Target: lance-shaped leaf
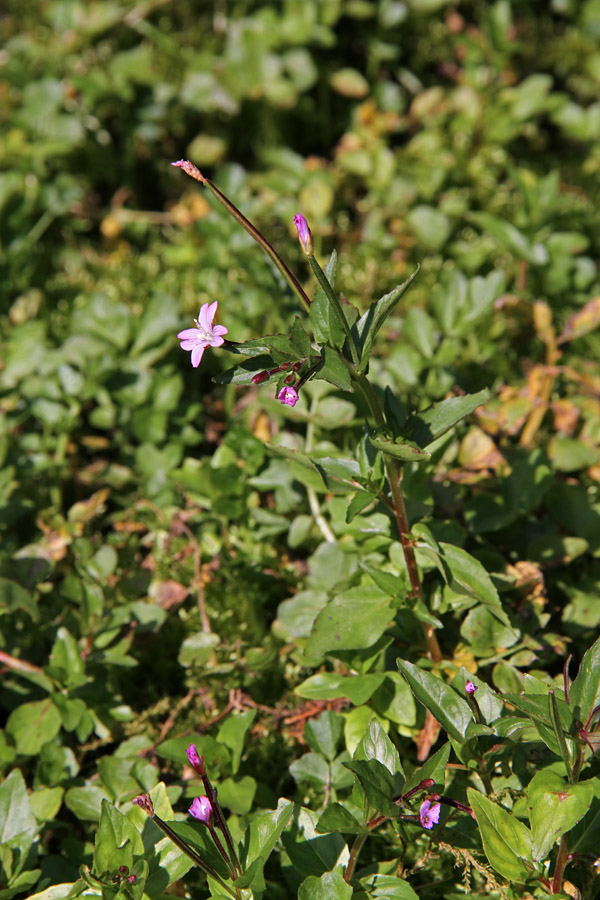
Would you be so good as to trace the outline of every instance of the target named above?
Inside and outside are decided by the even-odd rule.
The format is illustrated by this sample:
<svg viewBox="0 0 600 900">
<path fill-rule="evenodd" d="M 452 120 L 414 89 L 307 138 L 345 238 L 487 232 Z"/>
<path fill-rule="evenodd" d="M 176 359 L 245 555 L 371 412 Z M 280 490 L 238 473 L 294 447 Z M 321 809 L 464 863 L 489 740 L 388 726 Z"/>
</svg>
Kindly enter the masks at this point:
<svg viewBox="0 0 600 900">
<path fill-rule="evenodd" d="M 403 295 L 412 283 L 418 272 L 419 268 L 402 284 L 395 287 L 392 291 L 373 303 L 356 324 L 353 329 L 356 333 L 361 351 L 361 358 L 358 368 L 359 372 L 364 372 L 367 368 L 372 349 L 374 338 Z"/>
<path fill-rule="evenodd" d="M 316 830 L 319 834 L 332 832 L 343 833 L 352 833 L 357 834 L 365 831 L 365 827 L 357 820 L 353 814 L 338 802 L 329 803 L 324 812 L 319 819 L 316 826 Z"/>
<path fill-rule="evenodd" d="M 354 753 L 354 759 L 377 759 L 394 775 L 399 774 L 404 781 L 403 772 L 398 751 L 384 730 L 378 719 L 372 718 L 363 736 Z"/>
<path fill-rule="evenodd" d="M 339 350 L 344 346 L 346 335 L 343 327 L 338 320 L 336 313 L 324 290 L 319 286 L 315 292 L 315 296 L 310 308 L 310 320 L 314 338 L 318 344 L 331 346 Z M 334 288 L 337 258 L 335 249 L 324 269 L 327 279 L 332 288 Z"/>
<path fill-rule="evenodd" d="M 437 787 L 443 789 L 445 785 L 445 772 L 449 757 L 451 747 L 448 741 L 419 768 L 415 770 L 404 786 L 403 793 L 406 793 L 419 785 L 422 780 L 427 779 L 433 779 Z"/>
<path fill-rule="evenodd" d="M 266 860 L 272 851 L 283 830 L 288 824 L 294 811 L 294 803 L 283 798 L 279 798 L 277 809 L 253 819 L 245 835 L 243 851 L 242 855 L 246 866 L 250 865 L 259 856 Z"/>
<path fill-rule="evenodd" d="M 423 450 L 415 443 L 405 438 L 399 437 L 394 439 L 392 435 L 384 429 L 379 429 L 369 436 L 369 441 L 372 446 L 386 455 L 406 461 L 430 460 L 431 454 Z"/>
<path fill-rule="evenodd" d="M 578 720 L 585 726 L 593 710 L 600 705 L 600 639 L 599 637 L 584 655 L 577 675 L 570 689 L 570 706 Z"/>
<path fill-rule="evenodd" d="M 347 367 L 342 360 L 339 353 L 327 346 L 323 347 L 322 358 L 323 362 L 318 371 L 318 377 L 325 380 L 344 391 L 351 391 L 352 387 L 350 375 Z"/>
<path fill-rule="evenodd" d="M 528 807 L 533 839 L 532 848 L 533 859 L 539 861 L 545 858 L 558 838 L 572 829 L 589 810 L 594 794 L 594 788 L 591 781 L 568 785 L 558 774 L 543 769 L 533 777 L 527 789 Z"/>
<path fill-rule="evenodd" d="M 262 354 L 269 355 L 273 358 L 278 365 L 285 362 L 291 362 L 296 361 L 298 355 L 291 342 L 289 337 L 283 334 L 273 334 L 239 343 L 228 341 L 225 349 L 231 352 L 249 357 L 255 357 Z"/>
<path fill-rule="evenodd" d="M 253 357 L 248 358 L 239 364 L 228 369 L 223 372 L 213 376 L 212 381 L 219 384 L 227 384 L 250 385 L 254 376 L 261 372 L 275 368 L 276 364 L 271 356 L 261 354 Z M 276 377 L 280 377 L 282 373 L 277 373 Z M 269 379 L 265 379 L 265 383 Z"/>
<path fill-rule="evenodd" d="M 359 490 L 371 492 L 371 483 L 361 476 L 359 462 L 351 459 L 323 457 L 324 458 L 313 458 L 314 465 L 321 475 L 328 489 L 335 493 L 347 493 Z"/>
<path fill-rule="evenodd" d="M 473 721 L 473 715 L 469 704 L 439 678 L 431 673 L 404 660 L 397 660 L 398 668 L 407 680 L 415 695 L 429 710 L 450 736 L 460 743 L 464 741 L 468 724 Z"/>
<path fill-rule="evenodd" d="M 368 801 L 374 809 L 383 815 L 397 817 L 400 811 L 397 805 L 392 801 L 397 792 L 398 785 L 402 784 L 403 779 L 394 777 L 385 765 L 375 758 L 367 760 L 351 760 L 342 764 L 354 773 L 364 791 Z"/>
<path fill-rule="evenodd" d="M 525 862 L 531 859 L 531 834 L 525 825 L 507 810 L 490 800 L 474 789 L 468 787 L 468 798 L 476 818 L 481 834 L 485 853 L 492 867 L 511 882 L 524 882 L 533 871 L 533 866 Z"/>
<path fill-rule="evenodd" d="M 474 394 L 468 394 L 458 397 L 452 397 L 435 404 L 409 418 L 403 433 L 407 439 L 415 442 L 420 448 L 425 448 L 448 431 L 460 421 L 489 400 L 491 392 L 486 388 Z"/>
<path fill-rule="evenodd" d="M 422 543 L 417 544 L 420 553 L 437 567 L 445 581 L 455 592 L 468 596 L 483 603 L 496 618 L 512 631 L 516 639 L 519 635 L 514 633 L 511 623 L 503 609 L 498 593 L 490 577 L 482 564 L 464 550 L 452 544 L 440 542 L 435 546 L 430 542 Z"/>
</svg>

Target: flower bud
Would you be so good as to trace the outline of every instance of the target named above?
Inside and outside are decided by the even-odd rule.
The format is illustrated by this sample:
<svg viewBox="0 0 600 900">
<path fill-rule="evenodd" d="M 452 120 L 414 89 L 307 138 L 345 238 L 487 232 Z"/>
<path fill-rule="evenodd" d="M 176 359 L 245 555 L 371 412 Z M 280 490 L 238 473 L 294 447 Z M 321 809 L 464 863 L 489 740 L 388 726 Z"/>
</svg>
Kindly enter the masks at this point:
<svg viewBox="0 0 600 900">
<path fill-rule="evenodd" d="M 312 235 L 307 222 L 304 216 L 300 214 L 296 214 L 294 217 L 294 223 L 296 226 L 300 243 L 304 252 L 308 257 L 312 257 L 314 254 L 314 248 Z"/>
<path fill-rule="evenodd" d="M 261 384 L 269 378 L 269 372 L 267 371 L 257 372 L 252 378 L 251 381 L 254 384 Z"/>
<path fill-rule="evenodd" d="M 478 690 L 478 686 L 477 686 L 471 681 L 467 681 L 465 685 L 465 691 L 468 695 L 472 695 Z"/>
<path fill-rule="evenodd" d="M 136 797 L 131 801 L 138 806 L 146 812 L 149 816 L 154 816 L 154 809 L 153 804 L 149 795 L 148 794 L 144 794 Z"/>
<path fill-rule="evenodd" d="M 202 756 L 198 754 L 196 746 L 192 743 L 187 749 L 186 753 L 190 764 L 197 774 L 201 777 L 206 776 L 206 770 Z"/>
</svg>

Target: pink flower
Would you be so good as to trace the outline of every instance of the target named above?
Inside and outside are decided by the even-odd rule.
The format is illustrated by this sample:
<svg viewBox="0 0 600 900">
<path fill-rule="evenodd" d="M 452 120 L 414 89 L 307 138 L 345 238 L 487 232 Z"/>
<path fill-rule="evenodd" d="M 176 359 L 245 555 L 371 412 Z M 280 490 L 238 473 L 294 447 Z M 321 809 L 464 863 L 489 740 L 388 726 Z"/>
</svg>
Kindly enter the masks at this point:
<svg viewBox="0 0 600 900">
<path fill-rule="evenodd" d="M 478 687 L 479 686 L 475 685 L 472 681 L 467 681 L 465 685 L 465 691 L 468 695 L 472 695 L 477 691 Z"/>
<path fill-rule="evenodd" d="M 189 763 L 198 775 L 202 776 L 206 774 L 206 769 L 203 761 L 203 757 L 199 755 L 195 745 L 191 744 L 186 751 Z"/>
<path fill-rule="evenodd" d="M 195 323 L 195 327 L 183 330 L 177 336 L 181 343 L 181 348 L 185 351 L 191 351 L 191 362 L 193 367 L 198 367 L 206 347 L 218 347 L 224 343 L 223 335 L 228 333 L 228 329 L 220 325 L 213 326 L 213 320 L 217 310 L 218 302 L 214 300 L 212 304 L 203 304 L 200 309 L 199 316 Z"/>
<path fill-rule="evenodd" d="M 440 803 L 436 803 L 431 805 L 429 800 L 425 800 L 421 805 L 419 813 L 419 818 L 422 826 L 426 829 L 432 829 L 434 825 L 439 822 L 441 807 Z"/>
<path fill-rule="evenodd" d="M 277 398 L 281 403 L 294 407 L 297 402 L 299 398 L 297 390 L 293 387 L 285 386 L 278 392 Z"/>
<path fill-rule="evenodd" d="M 188 811 L 196 819 L 204 824 L 209 824 L 212 816 L 212 806 L 208 797 L 196 797 Z"/>
<path fill-rule="evenodd" d="M 314 255 L 314 251 L 312 235 L 305 217 L 299 213 L 294 216 L 294 223 L 298 231 L 298 235 L 300 243 L 305 254 L 310 257 Z"/>
</svg>

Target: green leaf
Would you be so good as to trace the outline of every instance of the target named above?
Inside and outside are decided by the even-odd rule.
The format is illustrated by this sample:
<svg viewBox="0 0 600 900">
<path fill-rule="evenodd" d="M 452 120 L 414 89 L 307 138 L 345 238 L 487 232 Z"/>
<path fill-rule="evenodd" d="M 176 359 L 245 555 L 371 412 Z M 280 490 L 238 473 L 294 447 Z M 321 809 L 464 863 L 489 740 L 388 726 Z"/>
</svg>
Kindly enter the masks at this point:
<svg viewBox="0 0 600 900">
<path fill-rule="evenodd" d="M 512 631 L 511 623 L 503 609 L 498 593 L 483 565 L 463 549 L 451 544 L 440 542 L 439 546 L 441 551 L 440 559 L 449 576 L 448 581 L 450 587 L 458 593 L 465 594 L 483 603 L 494 616 Z"/>
<path fill-rule="evenodd" d="M 284 829 L 289 823 L 295 808 L 293 803 L 282 797 L 278 803 L 277 810 L 259 816 L 252 820 L 245 836 L 243 857 L 245 866 L 250 865 L 259 855 L 266 861 L 274 847 L 276 842 Z"/>
<path fill-rule="evenodd" d="M 511 882 L 524 882 L 534 869 L 531 865 L 526 865 L 525 860 L 531 860 L 531 834 L 527 827 L 508 811 L 490 800 L 474 789 L 467 788 L 469 802 L 475 815 L 481 834 L 485 853 L 492 867 Z"/>
<path fill-rule="evenodd" d="M 314 338 L 319 345 L 327 345 L 341 351 L 346 339 L 346 335 L 343 327 L 338 320 L 336 313 L 321 286 L 319 285 L 315 293 L 314 299 L 311 305 L 309 315 Z M 323 271 L 332 288 L 334 287 L 337 258 L 335 249 Z"/>
<path fill-rule="evenodd" d="M 354 492 L 358 490 L 370 493 L 368 481 L 361 476 L 359 463 L 353 459 L 323 457 L 319 458 L 313 457 L 312 462 L 330 491 L 337 493 L 343 493 Z"/>
<path fill-rule="evenodd" d="M 289 767 L 290 774 L 298 784 L 310 785 L 313 788 L 320 791 L 324 791 L 331 781 L 331 772 L 330 767 L 322 756 L 316 753 L 309 752 L 294 760 Z"/>
<path fill-rule="evenodd" d="M 430 711 L 451 737 L 462 743 L 465 738 L 467 727 L 474 720 L 470 705 L 438 677 L 404 660 L 397 660 L 398 667 L 410 685 L 415 695 Z"/>
<path fill-rule="evenodd" d="M 534 860 L 540 861 L 545 858 L 558 838 L 572 829 L 587 814 L 594 795 L 594 789 L 591 782 L 583 782 L 576 784 L 569 784 L 558 775 L 547 770 L 543 770 L 535 774 L 527 789 L 527 800 L 532 833 L 532 854 Z"/>
<path fill-rule="evenodd" d="M 423 780 L 427 778 L 433 778 L 436 784 L 439 788 L 443 789 L 445 784 L 445 774 L 451 748 L 450 744 L 448 741 L 419 768 L 415 770 L 411 776 L 406 782 L 403 789 L 403 793 L 406 793 L 416 786 Z"/>
<path fill-rule="evenodd" d="M 436 440 L 490 399 L 490 391 L 486 388 L 476 393 L 446 399 L 410 417 L 403 432 L 407 438 L 414 442 L 420 447 L 425 448 Z"/>
<path fill-rule="evenodd" d="M 355 759 L 344 763 L 344 766 L 355 774 L 371 806 L 380 814 L 396 818 L 399 814 L 399 808 L 394 804 L 393 799 L 399 792 L 403 779 L 399 776 L 394 777 L 387 767 L 377 759 Z"/>
<path fill-rule="evenodd" d="M 360 882 L 367 894 L 374 900 L 419 900 L 418 896 L 405 879 L 397 876 L 380 873 L 375 873 L 362 878 Z"/>
<path fill-rule="evenodd" d="M 323 363 L 318 372 L 318 377 L 325 380 L 344 391 L 352 391 L 352 385 L 350 375 L 347 367 L 340 356 L 340 354 L 328 346 L 324 346 L 322 352 Z"/>
<path fill-rule="evenodd" d="M 243 362 L 223 372 L 213 376 L 212 381 L 218 384 L 228 384 L 249 385 L 253 384 L 252 379 L 258 373 L 275 368 L 275 362 L 271 356 L 260 355 L 244 360 Z M 280 377 L 279 373 L 273 377 Z M 267 383 L 268 379 L 261 383 Z"/>
<path fill-rule="evenodd" d="M 256 793 L 257 788 L 257 784 L 255 779 L 248 775 L 234 778 L 226 778 L 219 781 L 218 794 L 220 804 L 230 810 L 237 815 L 246 815 L 251 811 Z"/>
<path fill-rule="evenodd" d="M 395 438 L 385 429 L 379 429 L 368 436 L 370 444 L 377 450 L 385 454 L 394 458 L 406 461 L 427 460 L 431 459 L 431 454 L 423 450 L 415 443 L 405 438 L 399 437 Z"/>
<path fill-rule="evenodd" d="M 317 823 L 316 828 L 317 833 L 329 833 L 333 832 L 357 834 L 365 830 L 364 826 L 341 804 L 337 802 L 329 803 Z"/>
<path fill-rule="evenodd" d="M 331 833 L 327 835 L 321 835 L 316 832 L 316 825 L 319 817 L 318 813 L 308 809 L 296 806 L 289 828 L 282 835 L 282 843 L 294 869 L 303 875 L 321 876 L 324 872 L 333 869 L 348 858 L 348 849 L 345 841 L 339 833 Z"/>
<path fill-rule="evenodd" d="M 341 874 L 337 871 L 325 872 L 321 877 L 310 876 L 303 881 L 298 891 L 298 900 L 350 900 L 353 892 L 352 886 L 346 882 Z"/>
<path fill-rule="evenodd" d="M 295 693 L 299 696 L 307 699 L 324 700 L 346 698 L 356 706 L 360 706 L 368 701 L 385 680 L 385 673 L 374 673 L 362 675 L 340 675 L 335 673 L 323 672 L 312 676 L 295 688 Z"/>
<path fill-rule="evenodd" d="M 362 649 L 369 647 L 378 640 L 391 622 L 394 616 L 389 596 L 375 587 L 354 587 L 335 597 L 317 616 L 306 649 L 307 654 L 321 656 L 337 650 Z"/>
<path fill-rule="evenodd" d="M 0 786 L 0 844 L 9 844 L 16 845 L 20 843 L 19 838 L 24 839 L 28 844 L 39 829 L 32 812 L 24 779 L 19 769 L 14 769 L 4 780 Z"/>
<path fill-rule="evenodd" d="M 54 740 L 61 728 L 61 717 L 56 705 L 48 698 L 44 700 L 22 704 L 10 713 L 6 725 L 7 732 L 12 735 L 15 741 L 17 752 L 29 756 L 37 756 L 45 743 Z"/>
<path fill-rule="evenodd" d="M 109 799 L 106 791 L 101 788 L 94 785 L 86 785 L 73 787 L 66 792 L 64 800 L 65 804 L 74 814 L 79 819 L 86 821 L 97 822 L 100 816 L 102 807 L 102 802 Z"/>
<path fill-rule="evenodd" d="M 366 493 L 360 492 L 362 493 L 356 493 L 352 498 L 347 508 L 345 520 L 346 524 L 350 524 L 357 516 L 371 504 L 379 498 L 376 494 Z"/>
<path fill-rule="evenodd" d="M 337 755 L 337 747 L 343 731 L 343 718 L 330 710 L 327 710 L 320 715 L 307 721 L 304 731 L 305 738 L 310 748 L 324 757 L 331 763 Z"/>
<path fill-rule="evenodd" d="M 33 596 L 19 584 L 6 578 L 0 578 L 0 614 L 10 614 L 20 610 L 27 612 L 33 622 L 37 622 L 39 618 L 39 612 L 37 604 Z"/>
<path fill-rule="evenodd" d="M 489 233 L 505 248 L 532 265 L 545 265 L 549 259 L 549 254 L 545 247 L 539 244 L 532 245 L 525 235 L 510 223 L 498 217 L 485 212 L 473 212 L 468 216 L 474 223 Z"/>
<path fill-rule="evenodd" d="M 130 868 L 133 861 L 133 855 L 140 856 L 144 855 L 144 846 L 140 835 L 134 825 L 107 800 L 103 800 L 100 821 L 95 840 L 94 859 L 96 871 L 101 873 L 111 869 L 118 869 L 120 865 L 126 865 Z"/>
<path fill-rule="evenodd" d="M 375 759 L 382 763 L 394 777 L 398 774 L 404 779 L 404 775 L 398 752 L 378 720 L 374 718 L 370 721 L 362 738 L 353 755 L 354 760 L 367 759 L 365 760 Z M 396 794 L 400 788 L 398 787 Z"/>
<path fill-rule="evenodd" d="M 389 293 L 374 302 L 355 325 L 353 329 L 358 339 L 361 354 L 358 371 L 363 373 L 368 366 L 374 339 L 382 325 L 392 312 L 403 295 L 410 286 L 419 271 L 419 266 L 416 270 L 403 284 L 397 286 Z"/>
<path fill-rule="evenodd" d="M 231 767 L 234 774 L 238 771 L 245 740 L 247 733 L 253 722 L 257 712 L 254 708 L 243 712 L 233 713 L 229 716 L 221 726 L 217 735 L 217 740 L 221 743 L 225 744 L 232 752 L 232 758 Z"/>
<path fill-rule="evenodd" d="M 405 317 L 402 330 L 403 337 L 409 340 L 422 357 L 430 360 L 433 355 L 435 350 L 436 338 L 436 331 L 435 324 L 431 316 L 426 313 L 422 308 L 413 306 L 408 311 Z"/>
<path fill-rule="evenodd" d="M 600 703 L 600 638 L 598 638 L 592 646 L 586 651 L 580 665 L 578 673 L 571 687 L 569 699 L 571 709 L 578 720 L 585 726 L 592 712 Z"/>
<path fill-rule="evenodd" d="M 311 348 L 310 339 L 303 326 L 300 318 L 295 316 L 290 337 L 290 343 L 297 360 L 310 357 Z"/>
</svg>

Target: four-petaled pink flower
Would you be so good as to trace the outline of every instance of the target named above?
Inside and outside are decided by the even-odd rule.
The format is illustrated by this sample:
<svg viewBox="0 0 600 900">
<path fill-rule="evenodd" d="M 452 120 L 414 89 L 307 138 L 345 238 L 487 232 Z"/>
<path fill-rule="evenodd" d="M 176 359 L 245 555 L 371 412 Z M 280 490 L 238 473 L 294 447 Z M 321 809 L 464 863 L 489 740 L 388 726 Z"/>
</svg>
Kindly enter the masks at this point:
<svg viewBox="0 0 600 900">
<path fill-rule="evenodd" d="M 314 255 L 314 248 L 312 235 L 306 219 L 303 215 L 297 213 L 294 217 L 294 223 L 296 226 L 300 243 L 305 254 L 310 257 Z"/>
<path fill-rule="evenodd" d="M 467 681 L 465 685 L 465 691 L 468 695 L 472 695 L 473 694 L 477 691 L 478 687 L 479 686 L 475 685 L 472 681 Z"/>
<path fill-rule="evenodd" d="M 278 392 L 277 399 L 282 403 L 294 407 L 299 398 L 298 391 L 294 388 L 289 386 L 285 386 Z"/>
<path fill-rule="evenodd" d="M 212 326 L 219 302 L 215 301 L 211 304 L 203 304 L 200 309 L 199 316 L 195 323 L 195 327 L 183 330 L 177 336 L 181 343 L 181 349 L 191 352 L 191 362 L 193 367 L 198 367 L 206 347 L 218 347 L 224 343 L 223 335 L 228 334 L 228 329 L 220 325 Z"/>
<path fill-rule="evenodd" d="M 426 829 L 432 829 L 434 825 L 439 822 L 441 807 L 440 803 L 436 803 L 431 805 L 429 800 L 425 800 L 421 805 L 419 813 L 419 818 L 422 826 Z"/>
<path fill-rule="evenodd" d="M 189 813 L 196 819 L 204 824 L 209 824 L 213 813 L 211 802 L 206 796 L 194 798 L 190 808 L 189 809 Z"/>
</svg>

